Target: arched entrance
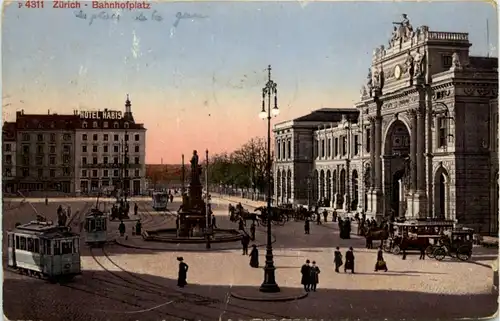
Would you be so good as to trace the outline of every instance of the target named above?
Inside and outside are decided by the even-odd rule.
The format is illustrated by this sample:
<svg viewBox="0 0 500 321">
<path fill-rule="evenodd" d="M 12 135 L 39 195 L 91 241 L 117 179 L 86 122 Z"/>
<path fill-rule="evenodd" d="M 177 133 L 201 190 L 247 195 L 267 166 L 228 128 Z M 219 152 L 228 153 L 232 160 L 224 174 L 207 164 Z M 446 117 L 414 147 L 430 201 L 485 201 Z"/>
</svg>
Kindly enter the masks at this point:
<svg viewBox="0 0 500 321">
<path fill-rule="evenodd" d="M 281 202 L 284 203 L 285 203 L 286 195 L 286 173 L 284 169 L 282 172 L 281 180 L 282 178 L 282 187 Z"/>
<path fill-rule="evenodd" d="M 324 170 L 321 170 L 320 175 L 319 187 L 320 191 L 319 199 L 322 200 L 324 199 L 325 195 L 325 174 Z"/>
<path fill-rule="evenodd" d="M 343 205 L 346 192 L 346 173 L 345 169 L 342 169 L 340 173 L 340 187 L 338 205 L 340 207 L 344 206 Z"/>
<path fill-rule="evenodd" d="M 434 217 L 444 219 L 450 218 L 448 207 L 449 201 L 449 178 L 448 173 L 445 168 L 441 167 L 437 170 L 434 179 Z"/>
<path fill-rule="evenodd" d="M 292 198 L 291 186 L 292 184 L 292 173 L 290 169 L 289 169 L 287 173 L 287 203 L 291 202 Z"/>
<path fill-rule="evenodd" d="M 405 216 L 407 207 L 406 202 L 406 196 L 408 192 L 411 172 L 410 155 L 410 132 L 408 126 L 400 119 L 395 119 L 389 127 L 385 134 L 383 163 L 384 169 L 384 181 L 385 207 L 386 215 Z"/>
<path fill-rule="evenodd" d="M 326 201 L 325 199 L 326 203 L 325 206 L 329 207 L 330 205 L 331 200 L 332 196 L 331 191 L 332 191 L 331 178 L 331 171 L 329 170 L 327 170 L 326 175 Z"/>
<path fill-rule="evenodd" d="M 358 196 L 359 191 L 358 180 L 359 182 L 358 174 L 357 170 L 353 170 L 352 173 L 351 181 L 352 191 L 352 195 L 351 210 L 355 211 L 357 208 L 359 201 L 359 194 Z"/>
</svg>

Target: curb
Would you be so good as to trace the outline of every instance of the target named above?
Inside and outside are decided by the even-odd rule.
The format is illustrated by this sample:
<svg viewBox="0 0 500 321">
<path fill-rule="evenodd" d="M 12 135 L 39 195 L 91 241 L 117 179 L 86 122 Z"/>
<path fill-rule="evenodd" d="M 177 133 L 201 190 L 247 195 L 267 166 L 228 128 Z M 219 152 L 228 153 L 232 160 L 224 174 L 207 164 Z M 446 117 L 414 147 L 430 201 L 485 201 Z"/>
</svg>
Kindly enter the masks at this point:
<svg viewBox="0 0 500 321">
<path fill-rule="evenodd" d="M 246 301 L 265 302 L 281 302 L 294 301 L 302 299 L 308 296 L 308 292 L 305 292 L 305 291 L 298 295 L 281 296 L 274 297 L 257 296 L 260 292 L 259 293 L 258 291 L 256 296 L 251 296 L 239 294 L 236 292 L 231 292 L 231 296 L 237 299 Z M 281 292 L 277 294 L 279 295 Z"/>
</svg>

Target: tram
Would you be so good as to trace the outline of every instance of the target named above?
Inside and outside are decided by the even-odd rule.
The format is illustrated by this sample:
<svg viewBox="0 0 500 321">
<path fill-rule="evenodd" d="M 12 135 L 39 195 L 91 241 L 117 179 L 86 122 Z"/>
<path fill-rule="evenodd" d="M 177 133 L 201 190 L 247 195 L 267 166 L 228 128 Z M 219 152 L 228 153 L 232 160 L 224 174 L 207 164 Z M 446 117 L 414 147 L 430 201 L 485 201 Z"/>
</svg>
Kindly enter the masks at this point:
<svg viewBox="0 0 500 321">
<path fill-rule="evenodd" d="M 103 212 L 97 208 L 92 208 L 90 212 L 85 216 L 84 228 L 85 234 L 85 243 L 90 246 L 100 246 L 104 245 L 107 241 L 107 215 Z"/>
<path fill-rule="evenodd" d="M 72 233 L 68 227 L 55 225 L 51 222 L 37 220 L 29 223 L 17 226 L 14 230 L 7 232 L 8 242 L 8 267 L 30 276 L 46 278 L 53 282 L 71 279 L 75 276 L 81 274 L 81 264 L 79 246 L 80 235 Z"/>
<path fill-rule="evenodd" d="M 168 196 L 167 192 L 162 191 L 160 192 L 153 192 L 152 195 L 152 206 L 154 210 L 159 211 L 163 211 L 167 209 L 168 197 Z"/>
</svg>

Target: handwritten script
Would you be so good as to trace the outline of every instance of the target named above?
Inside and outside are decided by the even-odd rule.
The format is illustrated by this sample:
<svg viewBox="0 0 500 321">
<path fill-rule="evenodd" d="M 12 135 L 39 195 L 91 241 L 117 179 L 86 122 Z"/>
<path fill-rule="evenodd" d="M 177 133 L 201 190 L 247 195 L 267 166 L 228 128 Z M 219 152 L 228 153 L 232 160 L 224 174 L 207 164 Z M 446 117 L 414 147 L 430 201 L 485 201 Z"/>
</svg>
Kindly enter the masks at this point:
<svg viewBox="0 0 500 321">
<path fill-rule="evenodd" d="M 175 17 L 176 17 L 176 20 L 173 25 L 176 28 L 181 20 L 186 19 L 201 19 L 208 18 L 208 16 L 198 15 L 200 14 L 194 14 L 184 13 L 178 12 Z"/>
<path fill-rule="evenodd" d="M 117 13 L 113 13 L 111 14 L 105 11 L 98 12 L 100 13 L 90 15 L 89 22 L 89 26 L 90 24 L 91 26 L 95 19 L 102 20 L 111 20 L 120 21 L 120 15 Z M 82 10 L 80 10 L 75 12 L 75 16 L 78 18 L 86 20 L 87 18 L 87 14 Z"/>
</svg>

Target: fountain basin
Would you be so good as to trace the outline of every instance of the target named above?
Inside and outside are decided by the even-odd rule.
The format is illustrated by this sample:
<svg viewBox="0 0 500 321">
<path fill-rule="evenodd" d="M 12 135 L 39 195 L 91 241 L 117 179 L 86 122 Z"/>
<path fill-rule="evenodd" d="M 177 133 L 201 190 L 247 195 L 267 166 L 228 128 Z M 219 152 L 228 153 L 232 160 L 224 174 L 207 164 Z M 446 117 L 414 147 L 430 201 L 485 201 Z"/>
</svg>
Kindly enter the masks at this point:
<svg viewBox="0 0 500 321">
<path fill-rule="evenodd" d="M 171 243 L 196 244 L 206 243 L 206 239 L 204 236 L 192 237 L 177 237 L 177 229 L 173 228 L 164 228 L 166 229 L 146 230 L 142 232 L 142 237 L 145 241 L 149 241 Z M 237 242 L 241 240 L 242 236 L 240 232 L 234 229 L 214 229 L 211 238 L 210 243 L 224 243 Z"/>
</svg>

